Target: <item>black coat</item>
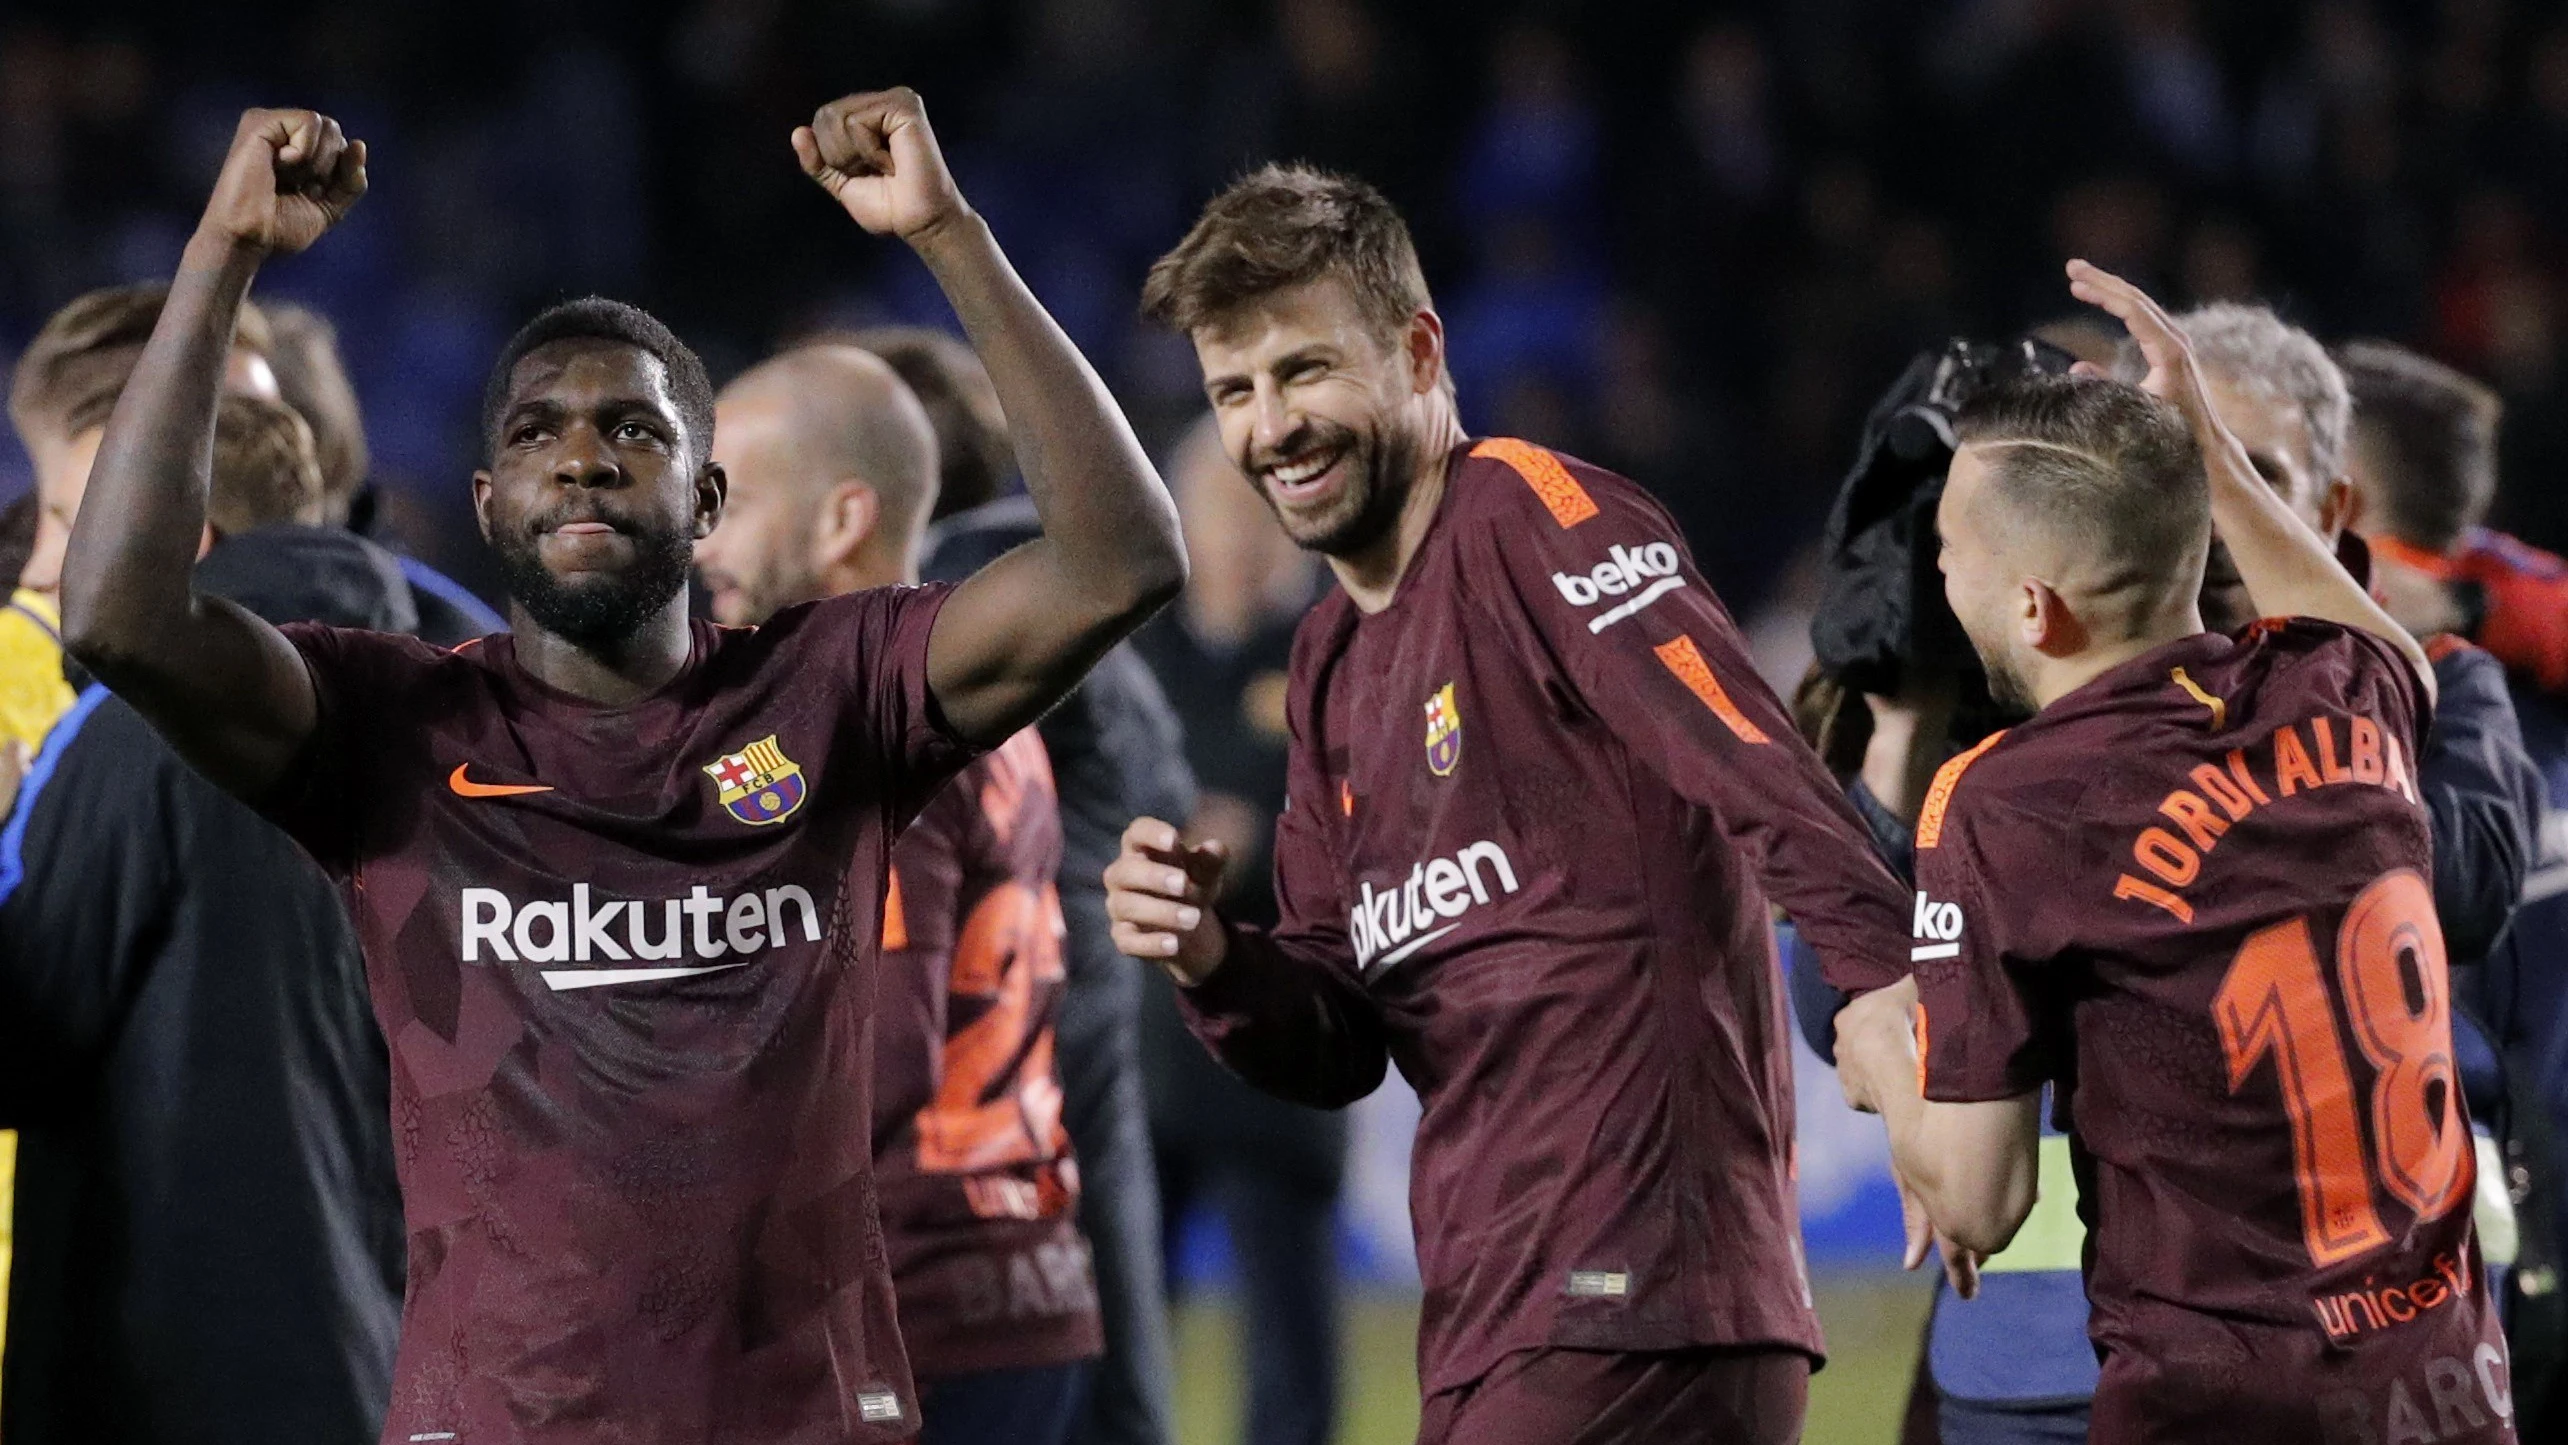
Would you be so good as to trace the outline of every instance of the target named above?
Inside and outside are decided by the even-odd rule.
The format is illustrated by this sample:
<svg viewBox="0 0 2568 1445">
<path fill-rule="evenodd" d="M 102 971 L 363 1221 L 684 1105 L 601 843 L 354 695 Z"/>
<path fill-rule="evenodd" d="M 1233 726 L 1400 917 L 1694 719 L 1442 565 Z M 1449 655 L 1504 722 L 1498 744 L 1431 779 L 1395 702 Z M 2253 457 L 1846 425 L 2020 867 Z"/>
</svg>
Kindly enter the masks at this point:
<svg viewBox="0 0 2568 1445">
<path fill-rule="evenodd" d="M 402 1230 L 388 1115 L 386 1048 L 371 1013 L 357 941 L 335 888 L 287 836 L 190 770 L 131 708 L 93 686 L 46 740 L 0 841 L 0 1122 L 20 1129 L 15 1247 L 0 1433 L 12 1445 L 82 1442 L 374 1442 L 386 1409 L 403 1282 Z M 199 566 L 199 585 L 269 617 L 405 630 L 417 624 L 396 558 L 342 531 L 276 527 L 228 539 Z"/>
</svg>

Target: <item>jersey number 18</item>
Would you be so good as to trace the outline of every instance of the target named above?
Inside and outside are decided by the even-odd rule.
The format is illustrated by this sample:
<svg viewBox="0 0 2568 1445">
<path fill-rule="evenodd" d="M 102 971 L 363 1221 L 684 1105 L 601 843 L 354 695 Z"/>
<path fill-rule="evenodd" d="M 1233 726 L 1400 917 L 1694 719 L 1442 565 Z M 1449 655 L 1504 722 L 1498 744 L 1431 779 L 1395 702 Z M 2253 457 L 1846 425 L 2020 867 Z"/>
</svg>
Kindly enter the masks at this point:
<svg viewBox="0 0 2568 1445">
<path fill-rule="evenodd" d="M 2376 878 L 2350 905 L 2337 929 L 2334 999 L 2306 916 L 2262 930 L 2245 941 L 2213 1004 L 2235 1093 L 2270 1055 L 2290 1121 L 2305 1241 L 2313 1263 L 2325 1267 L 2390 1242 L 2374 1201 L 2376 1185 L 2423 1220 L 2441 1217 L 2469 1196 L 2475 1174 L 2452 1053 L 2446 954 L 2429 887 L 2413 869 L 2398 869 Z M 2335 1018 L 2340 1003 L 2358 1045 L 2377 1071 L 2368 1099 L 2376 1160 L 2368 1162 L 2356 1094 Z"/>
</svg>

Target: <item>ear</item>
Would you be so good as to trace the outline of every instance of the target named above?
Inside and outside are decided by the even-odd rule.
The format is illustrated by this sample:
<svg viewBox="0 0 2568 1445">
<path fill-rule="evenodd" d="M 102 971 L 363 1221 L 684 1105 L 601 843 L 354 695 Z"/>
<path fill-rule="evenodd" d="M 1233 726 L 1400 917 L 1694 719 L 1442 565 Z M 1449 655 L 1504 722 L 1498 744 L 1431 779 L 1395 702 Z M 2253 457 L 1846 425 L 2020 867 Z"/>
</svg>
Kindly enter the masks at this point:
<svg viewBox="0 0 2568 1445">
<path fill-rule="evenodd" d="M 2022 639 L 2029 648 L 2047 657 L 2062 658 L 2084 651 L 2089 642 L 2087 631 L 2064 597 L 2049 584 L 2039 578 L 2028 578 L 2019 584 L 2018 618 Z"/>
<path fill-rule="evenodd" d="M 488 508 L 494 485 L 492 473 L 487 470 L 477 470 L 472 476 L 472 502 L 478 530 L 486 545 L 494 539 L 488 512 Z"/>
<path fill-rule="evenodd" d="M 1424 394 L 1437 388 L 1442 382 L 1445 372 L 1445 333 L 1440 317 L 1431 309 L 1421 308 L 1412 317 L 1404 336 L 1404 347 L 1413 393 Z"/>
<path fill-rule="evenodd" d="M 875 533 L 883 516 L 879 492 L 862 481 L 851 479 L 834 484 L 821 499 L 813 517 L 814 534 L 811 540 L 815 567 L 823 573 L 854 558 Z"/>
<path fill-rule="evenodd" d="M 2358 525 L 2363 509 L 2362 498 L 2348 476 L 2340 474 L 2325 485 L 2318 507 L 2322 538 L 2331 543 L 2346 530 L 2360 530 Z"/>
<path fill-rule="evenodd" d="M 695 512 L 693 538 L 700 541 L 709 536 L 719 523 L 727 498 L 727 475 L 718 463 L 707 462 L 697 475 L 695 482 Z"/>
</svg>

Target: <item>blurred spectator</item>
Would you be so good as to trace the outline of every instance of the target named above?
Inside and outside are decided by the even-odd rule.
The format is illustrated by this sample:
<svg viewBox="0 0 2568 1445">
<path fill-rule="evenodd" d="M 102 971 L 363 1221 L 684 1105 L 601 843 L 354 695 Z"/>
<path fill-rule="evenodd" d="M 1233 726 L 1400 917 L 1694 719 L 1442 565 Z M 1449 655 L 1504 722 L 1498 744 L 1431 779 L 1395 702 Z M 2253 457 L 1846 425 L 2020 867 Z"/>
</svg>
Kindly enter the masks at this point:
<svg viewBox="0 0 2568 1445">
<path fill-rule="evenodd" d="M 1091 1244 L 1107 1350 L 1092 1380 L 1079 1440 L 1082 1445 L 1173 1445 L 1171 1344 L 1162 1297 L 1159 1209 L 1139 1051 L 1141 976 L 1114 947 L 1104 907 L 1103 873 L 1131 819 L 1144 814 L 1186 816 L 1195 788 L 1182 757 L 1178 723 L 1150 669 L 1128 642 L 1103 657 L 1079 689 L 1038 725 L 1055 773 L 1065 832 L 1060 882 L 1069 978 L 1056 1024 L 1065 1116 L 1083 1181 L 1078 1223 Z M 968 489 L 980 478 L 1014 477 L 1005 432 L 985 425 L 997 408 L 985 372 L 968 347 L 920 345 L 915 334 L 874 335 L 906 381 L 915 373 L 926 394 L 992 400 L 930 410 L 941 444 L 961 443 L 940 457 L 940 484 Z M 925 573 L 930 579 L 958 580 L 1041 532 L 1030 501 L 1019 491 L 944 518 L 931 533 Z"/>
<path fill-rule="evenodd" d="M 1339 1295 L 1333 1225 L 1345 1167 L 1346 1116 L 1300 1107 L 1254 1089 L 1222 1067 L 1186 1032 L 1167 977 L 1149 969 L 1144 1038 L 1163 1216 L 1172 1252 L 1190 1214 L 1205 1208 L 1222 1220 L 1239 1272 L 1248 1379 L 1241 1437 L 1248 1445 L 1326 1445 L 1336 1410 Z M 1187 759 L 1201 788 L 1187 832 L 1222 840 L 1230 851 L 1221 907 L 1239 923 L 1273 925 L 1271 832 L 1285 801 L 1285 683 L 1294 630 L 1315 595 L 1316 567 L 1278 526 L 1252 484 L 1237 472 L 1208 418 L 1188 431 L 1166 470 L 1182 518 L 1191 567 L 1187 591 L 1142 635 L 1141 646 L 1186 728 Z"/>
<path fill-rule="evenodd" d="M 367 1445 L 384 1419 L 405 1274 L 384 1042 L 371 1014 L 354 934 L 334 888 L 283 833 L 202 779 L 123 703 L 92 686 L 49 734 L 0 846 L 0 1118 L 19 1126 L 13 1326 L 0 1396 L 0 1433 L 17 1442 L 304 1441 Z M 308 619 L 402 631 L 415 622 L 389 559 L 344 531 L 296 525 L 320 516 L 320 468 L 307 425 L 279 401 L 232 396 L 219 412 L 200 587 L 279 622 Z"/>
</svg>

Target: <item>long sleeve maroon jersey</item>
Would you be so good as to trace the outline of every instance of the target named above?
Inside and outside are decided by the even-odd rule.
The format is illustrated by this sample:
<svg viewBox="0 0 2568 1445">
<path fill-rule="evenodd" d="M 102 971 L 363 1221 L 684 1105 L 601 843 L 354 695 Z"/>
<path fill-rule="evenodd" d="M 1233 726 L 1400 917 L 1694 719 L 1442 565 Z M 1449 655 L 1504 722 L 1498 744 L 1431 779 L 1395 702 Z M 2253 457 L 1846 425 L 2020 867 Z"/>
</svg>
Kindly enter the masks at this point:
<svg viewBox="0 0 2568 1445">
<path fill-rule="evenodd" d="M 1879 985 L 1903 974 L 1907 903 L 1832 780 L 1796 736 L 1664 511 L 1629 481 L 1522 442 L 1497 438 L 1455 453 L 1438 512 L 1386 610 L 1368 616 L 1335 592 L 1303 622 L 1291 668 L 1289 796 L 1275 844 L 1280 923 L 1271 933 L 1235 927 L 1227 961 L 1185 1000 L 1194 1030 L 1232 1069 L 1272 1093 L 1319 1106 L 1341 1106 L 1371 1091 L 1393 1060 L 1423 1100 L 1410 1195 L 1426 1292 L 1419 1349 L 1428 1394 L 1469 1384 L 1509 1351 L 1544 1345 L 1643 1350 L 1713 1344 L 1821 1349 L 1800 1256 L 1793 1173 L 1791 1075 L 1767 898 L 1791 914 L 1847 988 Z"/>
<path fill-rule="evenodd" d="M 883 926 L 883 973 L 876 1004 L 875 1170 L 903 1341 L 921 1382 L 981 1371 L 1044 1367 L 1094 1357 L 1104 1348 L 1089 1250 L 1074 1221 L 1078 1187 L 1054 1055 L 1054 1019 L 1067 976 L 1062 951 L 1064 923 L 1056 885 L 1063 851 L 1062 825 L 1049 757 L 1030 728 L 972 764 L 923 810 L 895 847 Z"/>
<path fill-rule="evenodd" d="M 2504 1344 L 2470 1221 L 2475 1154 L 2452 1052 L 2446 960 L 2432 897 L 2429 828 L 2414 779 L 2426 708 L 2409 665 L 2382 640 L 2329 623 L 2299 620 L 2173 642 L 2109 671 L 1941 771 L 1921 812 L 1912 952 L 1920 987 L 1926 1096 L 1960 1102 L 2020 1097 L 2056 1080 L 2066 1105 L 2089 1237 L 2090 1330 L 2105 1360 L 2093 1417 L 2094 1440 L 2505 1441 L 2511 1392 Z"/>
</svg>

